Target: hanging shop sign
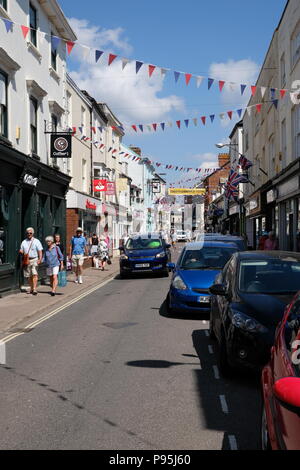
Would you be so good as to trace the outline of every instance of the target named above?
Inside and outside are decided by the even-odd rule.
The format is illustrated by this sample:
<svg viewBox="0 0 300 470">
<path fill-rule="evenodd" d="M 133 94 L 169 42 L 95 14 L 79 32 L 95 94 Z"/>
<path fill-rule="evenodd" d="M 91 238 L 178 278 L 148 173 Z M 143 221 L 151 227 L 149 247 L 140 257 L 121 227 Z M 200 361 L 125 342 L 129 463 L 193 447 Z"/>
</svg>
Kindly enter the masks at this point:
<svg viewBox="0 0 300 470">
<path fill-rule="evenodd" d="M 249 211 L 251 216 L 259 214 L 261 210 L 261 196 L 259 191 L 251 196 L 249 203 Z"/>
<path fill-rule="evenodd" d="M 31 186 L 32 186 L 36 187 L 38 183 L 38 177 L 35 177 L 29 174 L 25 174 L 23 180 L 23 182 Z"/>
<path fill-rule="evenodd" d="M 72 154 L 72 136 L 68 134 L 51 134 L 51 158 L 71 158 Z"/>
<path fill-rule="evenodd" d="M 155 180 L 154 178 L 151 182 L 152 189 L 152 193 L 155 194 L 157 194 L 161 192 L 161 187 L 160 180 Z"/>
<path fill-rule="evenodd" d="M 204 195 L 206 192 L 205 188 L 169 188 L 168 190 L 168 194 L 171 195 L 182 195 L 186 196 L 191 195 Z"/>
<path fill-rule="evenodd" d="M 96 204 L 93 203 L 88 200 L 86 202 L 86 209 L 96 210 L 97 207 Z"/>
<path fill-rule="evenodd" d="M 116 185 L 119 192 L 123 191 L 127 191 L 128 187 L 128 182 L 127 178 L 118 178 L 116 182 Z"/>
<path fill-rule="evenodd" d="M 230 207 L 229 209 L 229 213 L 230 217 L 232 215 L 238 214 L 239 212 L 239 207 L 238 205 L 234 205 Z"/>
<path fill-rule="evenodd" d="M 266 193 L 267 204 L 269 204 L 275 202 L 277 198 L 277 191 L 276 189 L 272 189 Z"/>
<path fill-rule="evenodd" d="M 107 186 L 106 195 L 115 195 L 116 189 L 116 187 L 115 182 L 107 182 Z"/>
<path fill-rule="evenodd" d="M 108 183 L 106 179 L 94 179 L 93 184 L 94 193 L 95 192 L 102 192 L 107 191 L 107 185 Z"/>
</svg>

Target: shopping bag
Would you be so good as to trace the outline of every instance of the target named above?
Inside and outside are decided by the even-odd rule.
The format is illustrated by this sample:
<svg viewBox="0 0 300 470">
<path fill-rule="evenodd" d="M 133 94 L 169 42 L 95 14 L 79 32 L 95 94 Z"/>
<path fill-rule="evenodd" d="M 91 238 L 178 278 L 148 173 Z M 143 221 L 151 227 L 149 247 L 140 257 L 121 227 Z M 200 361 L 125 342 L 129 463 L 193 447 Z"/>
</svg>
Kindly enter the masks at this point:
<svg viewBox="0 0 300 470">
<path fill-rule="evenodd" d="M 67 284 L 67 280 L 66 271 L 60 271 L 58 274 L 58 286 L 61 287 L 65 287 Z"/>
</svg>

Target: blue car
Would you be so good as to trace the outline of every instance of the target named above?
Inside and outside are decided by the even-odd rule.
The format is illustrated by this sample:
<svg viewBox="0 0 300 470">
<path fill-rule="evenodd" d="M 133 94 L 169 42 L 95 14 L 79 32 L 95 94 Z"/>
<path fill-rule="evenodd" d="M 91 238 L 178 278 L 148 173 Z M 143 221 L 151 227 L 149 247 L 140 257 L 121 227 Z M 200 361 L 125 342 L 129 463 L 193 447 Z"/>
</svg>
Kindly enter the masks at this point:
<svg viewBox="0 0 300 470">
<path fill-rule="evenodd" d="M 159 273 L 167 277 L 169 274 L 168 262 L 170 257 L 170 253 L 169 249 L 171 245 L 167 244 L 159 234 L 139 234 L 129 238 L 124 247 L 120 247 L 121 254 L 120 257 L 120 278 L 127 278 L 130 274 L 149 273 Z"/>
<path fill-rule="evenodd" d="M 169 262 L 169 267 L 173 269 L 173 273 L 172 280 L 166 301 L 168 312 L 193 312 L 207 314 L 210 312 L 210 298 L 209 287 L 213 284 L 216 277 L 235 252 L 239 251 L 237 246 L 233 243 L 211 242 L 206 241 L 203 243 L 188 243 L 182 251 L 176 265 Z"/>
</svg>

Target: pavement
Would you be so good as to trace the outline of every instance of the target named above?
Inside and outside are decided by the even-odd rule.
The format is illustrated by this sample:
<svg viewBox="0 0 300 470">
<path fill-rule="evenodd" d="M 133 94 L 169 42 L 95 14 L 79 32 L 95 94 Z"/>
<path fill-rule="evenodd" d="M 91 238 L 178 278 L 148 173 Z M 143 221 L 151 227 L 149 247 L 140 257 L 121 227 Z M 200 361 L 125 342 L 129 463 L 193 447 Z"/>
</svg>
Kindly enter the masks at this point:
<svg viewBox="0 0 300 470">
<path fill-rule="evenodd" d="M 63 305 L 72 299 L 83 294 L 87 291 L 111 278 L 115 277 L 119 271 L 119 258 L 113 258 L 111 266 L 107 264 L 104 272 L 91 267 L 83 270 L 83 285 L 75 284 L 75 275 L 69 271 L 67 274 L 67 286 L 63 288 L 58 287 L 56 296 L 51 298 L 49 285 L 42 285 L 38 287 L 38 295 L 34 296 L 26 292 L 22 292 L 6 296 L 0 299 L 0 339 L 4 337 L 9 333 L 14 333 L 18 331 L 18 327 L 21 327 L 23 323 L 32 318 L 39 316 L 53 308 L 57 308 Z"/>
</svg>

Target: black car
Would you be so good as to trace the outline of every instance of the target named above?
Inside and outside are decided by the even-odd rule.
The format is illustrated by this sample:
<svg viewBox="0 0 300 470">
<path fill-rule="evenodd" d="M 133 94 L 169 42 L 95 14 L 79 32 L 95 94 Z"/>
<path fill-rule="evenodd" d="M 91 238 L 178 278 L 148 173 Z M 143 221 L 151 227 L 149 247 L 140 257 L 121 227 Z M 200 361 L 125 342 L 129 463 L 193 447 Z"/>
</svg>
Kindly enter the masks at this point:
<svg viewBox="0 0 300 470">
<path fill-rule="evenodd" d="M 300 254 L 292 252 L 268 251 L 236 252 L 215 280 L 215 284 L 210 287 L 211 298 L 210 331 L 211 337 L 216 337 L 220 347 L 220 368 L 223 375 L 229 374 L 233 368 L 259 368 L 266 364 L 270 356 L 270 350 L 273 344 L 276 327 L 281 320 L 286 306 L 292 299 L 295 293 L 299 290 L 300 282 Z"/>
<path fill-rule="evenodd" d="M 130 274 L 147 273 L 159 273 L 167 277 L 169 273 L 168 263 L 170 260 L 170 245 L 166 243 L 164 239 L 157 234 L 149 233 L 144 234 L 138 234 L 129 238 L 124 247 L 120 247 L 121 254 L 120 257 L 120 278 L 127 278 Z"/>
</svg>

